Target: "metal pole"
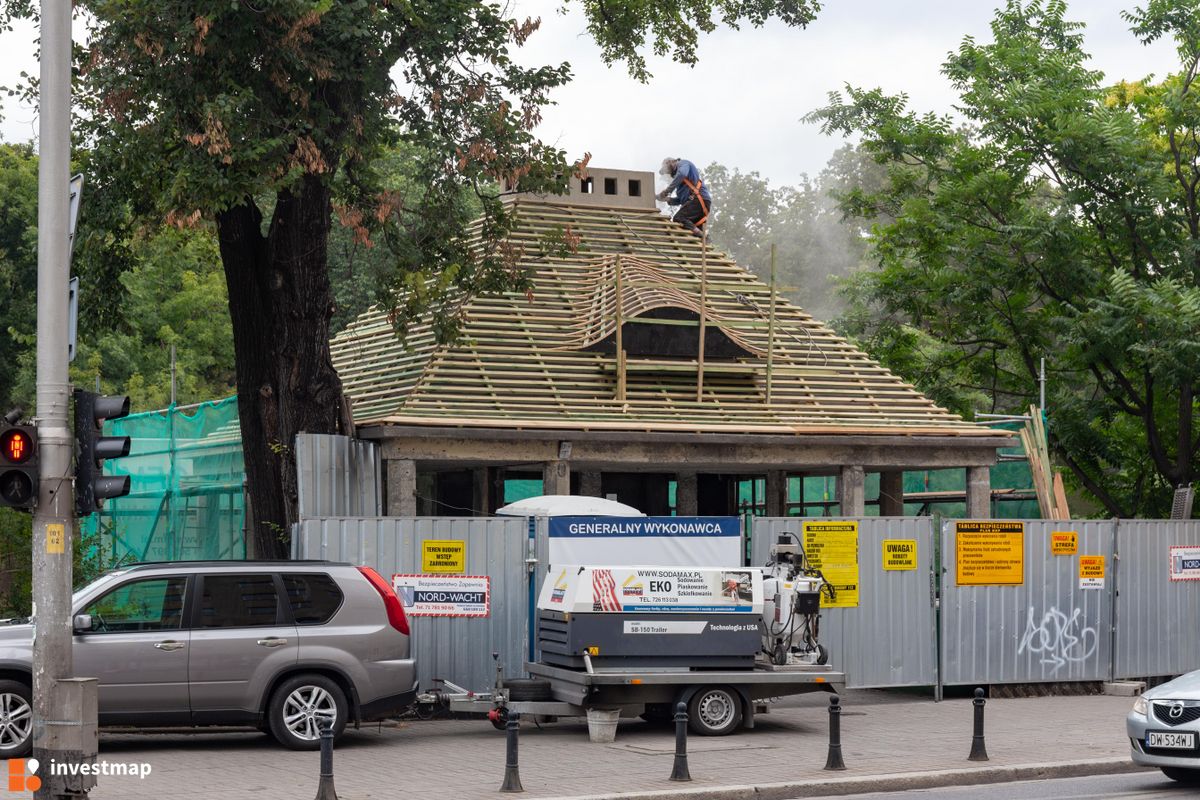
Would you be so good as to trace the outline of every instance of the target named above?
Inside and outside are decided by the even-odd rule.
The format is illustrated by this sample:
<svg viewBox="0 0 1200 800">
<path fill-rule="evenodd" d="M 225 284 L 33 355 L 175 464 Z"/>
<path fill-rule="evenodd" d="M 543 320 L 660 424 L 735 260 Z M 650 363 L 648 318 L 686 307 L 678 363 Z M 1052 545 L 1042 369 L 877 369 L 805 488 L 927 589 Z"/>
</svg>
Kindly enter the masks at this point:
<svg viewBox="0 0 1200 800">
<path fill-rule="evenodd" d="M 984 735 L 984 708 L 986 701 L 984 697 L 985 691 L 981 688 L 977 688 L 974 692 L 974 718 L 972 743 L 968 760 L 973 761 L 988 761 L 989 759 L 986 749 Z"/>
<path fill-rule="evenodd" d="M 333 721 L 322 724 L 319 734 L 320 740 L 320 773 L 318 789 L 315 800 L 338 800 L 334 784 L 333 761 L 334 742 Z"/>
<path fill-rule="evenodd" d="M 173 408 L 176 404 L 177 390 L 177 376 L 176 353 L 176 347 L 173 342 L 170 347 L 170 372 L 171 376 L 170 397 L 170 404 Z"/>
<path fill-rule="evenodd" d="M 71 477 L 72 436 L 68 424 L 69 381 L 68 376 L 69 231 L 71 30 L 72 4 L 66 0 L 42 0 L 40 17 L 39 150 L 36 415 L 40 453 L 39 498 L 33 517 L 33 600 L 36 617 L 33 656 L 34 742 L 33 756 L 43 765 L 80 764 L 84 754 L 69 745 L 83 727 L 82 709 L 68 707 L 67 693 L 57 690 L 58 681 L 73 674 L 71 611 L 74 498 Z M 48 776 L 35 796 L 41 800 L 67 797 L 63 783 Z"/>
<path fill-rule="evenodd" d="M 510 712 L 506 721 L 506 758 L 505 771 L 502 785 L 499 791 L 505 793 L 519 793 L 524 791 L 519 774 L 518 750 L 519 744 L 519 725 L 520 715 L 517 711 Z"/>
<path fill-rule="evenodd" d="M 840 721 L 841 709 L 839 696 L 835 694 L 829 698 L 829 739 L 827 759 L 824 769 L 838 771 L 847 769 L 843 760 L 840 736 Z"/>
<path fill-rule="evenodd" d="M 1045 364 L 1046 360 L 1045 357 L 1041 357 L 1040 362 L 1039 395 L 1039 408 L 1045 410 L 1045 395 L 1046 383 Z"/>
<path fill-rule="evenodd" d="M 687 705 L 682 702 L 678 702 L 674 719 L 676 730 L 676 748 L 672 771 L 669 780 L 676 782 L 690 782 L 691 780 L 687 757 L 687 734 L 688 722 Z"/>
<path fill-rule="evenodd" d="M 770 296 L 768 326 L 768 343 L 766 373 L 766 401 L 769 406 L 772 402 L 773 356 L 774 351 L 776 304 L 776 283 L 777 279 L 776 266 L 776 244 L 772 242 L 770 250 Z"/>
</svg>

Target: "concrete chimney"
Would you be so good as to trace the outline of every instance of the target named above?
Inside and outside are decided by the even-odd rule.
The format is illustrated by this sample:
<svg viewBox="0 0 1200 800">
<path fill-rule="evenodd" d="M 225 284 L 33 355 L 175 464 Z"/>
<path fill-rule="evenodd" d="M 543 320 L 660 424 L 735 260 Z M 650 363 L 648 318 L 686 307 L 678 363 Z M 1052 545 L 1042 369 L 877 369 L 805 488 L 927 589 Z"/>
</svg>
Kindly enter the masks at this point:
<svg viewBox="0 0 1200 800">
<path fill-rule="evenodd" d="M 568 179 L 568 193 L 561 195 L 545 195 L 514 191 L 515 187 L 506 183 L 504 199 L 510 201 L 519 198 L 529 198 L 550 204 L 596 206 L 647 209 L 656 208 L 655 195 L 655 181 L 654 172 L 587 167 L 585 179 L 571 174 Z"/>
</svg>

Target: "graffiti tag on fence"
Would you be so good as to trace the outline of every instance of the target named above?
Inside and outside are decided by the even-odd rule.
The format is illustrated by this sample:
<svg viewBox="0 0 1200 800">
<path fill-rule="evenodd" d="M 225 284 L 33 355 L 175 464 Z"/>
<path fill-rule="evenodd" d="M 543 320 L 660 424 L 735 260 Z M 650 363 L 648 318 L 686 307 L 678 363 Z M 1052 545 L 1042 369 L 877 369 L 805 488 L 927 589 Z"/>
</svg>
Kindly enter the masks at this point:
<svg viewBox="0 0 1200 800">
<path fill-rule="evenodd" d="M 1035 610 L 1032 606 L 1028 608 L 1026 628 L 1019 645 L 1018 654 L 1023 654 L 1027 651 L 1040 656 L 1040 664 L 1051 664 L 1055 672 L 1066 664 L 1083 662 L 1095 653 L 1098 645 L 1098 636 L 1095 628 L 1081 625 L 1080 620 L 1081 610 L 1076 607 L 1070 615 L 1052 606 L 1041 618 L 1040 624 L 1036 622 Z"/>
</svg>

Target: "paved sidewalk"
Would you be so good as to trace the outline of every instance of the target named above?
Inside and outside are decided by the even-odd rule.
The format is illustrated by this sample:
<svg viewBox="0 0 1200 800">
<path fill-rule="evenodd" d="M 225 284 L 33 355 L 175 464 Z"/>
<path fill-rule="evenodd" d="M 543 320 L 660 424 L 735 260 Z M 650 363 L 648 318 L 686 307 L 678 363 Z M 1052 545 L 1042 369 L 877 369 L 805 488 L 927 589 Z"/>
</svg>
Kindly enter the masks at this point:
<svg viewBox="0 0 1200 800">
<path fill-rule="evenodd" d="M 1083 774 L 1131 769 L 1123 722 L 1132 698 L 1099 696 L 990 700 L 987 705 L 986 740 L 990 763 L 967 762 L 972 730 L 972 701 L 963 698 L 934 703 L 928 698 L 885 692 L 849 692 L 845 697 L 842 724 L 846 773 L 823 772 L 827 742 L 827 695 L 802 697 L 757 718 L 757 729 L 722 738 L 689 737 L 690 784 L 669 783 L 674 748 L 673 731 L 634 720 L 621 721 L 615 744 L 590 744 L 583 720 L 564 720 L 543 728 L 522 724 L 519 771 L 528 797 L 557 797 L 676 792 L 709 797 L 784 797 L 810 793 L 767 784 L 795 784 L 834 780 L 821 794 L 912 786 L 1035 777 L 1040 774 Z M 101 760 L 114 763 L 146 761 L 153 767 L 149 777 L 106 777 L 92 794 L 95 800 L 179 797 L 307 799 L 316 795 L 319 754 L 287 752 L 258 733 L 182 734 L 101 734 Z M 373 798 L 488 798 L 498 796 L 504 765 L 504 736 L 481 719 L 410 723 L 349 733 L 335 752 L 336 789 L 341 800 Z M 760 790 L 721 791 L 720 787 L 759 785 Z"/>
</svg>

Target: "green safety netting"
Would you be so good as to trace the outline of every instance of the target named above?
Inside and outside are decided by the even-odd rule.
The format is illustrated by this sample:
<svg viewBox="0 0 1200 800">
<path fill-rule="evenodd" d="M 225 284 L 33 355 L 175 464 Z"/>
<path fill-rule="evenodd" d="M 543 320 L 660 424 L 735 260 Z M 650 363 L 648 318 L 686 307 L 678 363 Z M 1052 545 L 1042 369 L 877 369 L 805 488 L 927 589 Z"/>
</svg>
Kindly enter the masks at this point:
<svg viewBox="0 0 1200 800">
<path fill-rule="evenodd" d="M 130 495 L 107 501 L 103 510 L 84 521 L 86 531 L 97 535 L 101 561 L 106 565 L 143 561 L 210 559 L 244 559 L 244 472 L 236 396 L 223 400 L 132 415 L 105 423 L 104 434 L 131 437 L 131 455 L 106 463 L 106 473 L 131 475 Z"/>
</svg>

